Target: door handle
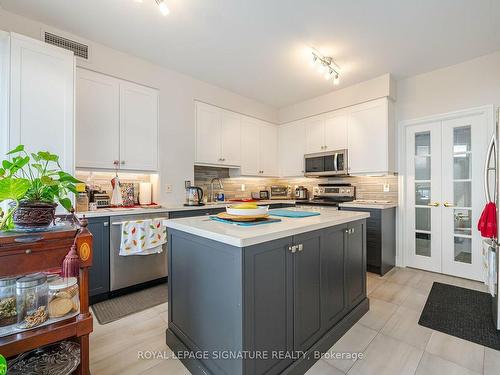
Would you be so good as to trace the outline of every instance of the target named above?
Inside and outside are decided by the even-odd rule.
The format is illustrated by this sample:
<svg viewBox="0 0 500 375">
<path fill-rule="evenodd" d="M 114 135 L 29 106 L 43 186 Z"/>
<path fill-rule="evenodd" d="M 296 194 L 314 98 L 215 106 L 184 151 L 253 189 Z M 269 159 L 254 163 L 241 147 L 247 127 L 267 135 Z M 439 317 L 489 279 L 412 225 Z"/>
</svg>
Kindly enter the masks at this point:
<svg viewBox="0 0 500 375">
<path fill-rule="evenodd" d="M 443 206 L 448 208 L 450 207 L 454 207 L 455 205 L 451 203 L 447 202 L 446 202 L 442 205 L 445 205 Z"/>
<path fill-rule="evenodd" d="M 433 207 L 437 207 L 441 204 L 438 202 L 432 202 L 434 203 L 429 203 L 426 205 Z"/>
<path fill-rule="evenodd" d="M 491 170 L 495 171 L 495 181 L 497 176 L 497 163 L 496 156 L 497 148 L 496 133 L 494 133 L 490 141 L 488 148 L 484 169 L 484 186 L 485 194 L 487 202 L 492 202 L 492 199 L 489 187 L 489 171 Z M 490 168 L 490 162 L 492 155 L 494 158 L 494 167 Z M 496 201 L 496 188 L 497 184 L 495 183 L 495 193 L 494 191 L 493 201 Z M 500 111 L 498 115 L 500 117 Z M 497 125 L 499 120 L 497 119 Z"/>
</svg>

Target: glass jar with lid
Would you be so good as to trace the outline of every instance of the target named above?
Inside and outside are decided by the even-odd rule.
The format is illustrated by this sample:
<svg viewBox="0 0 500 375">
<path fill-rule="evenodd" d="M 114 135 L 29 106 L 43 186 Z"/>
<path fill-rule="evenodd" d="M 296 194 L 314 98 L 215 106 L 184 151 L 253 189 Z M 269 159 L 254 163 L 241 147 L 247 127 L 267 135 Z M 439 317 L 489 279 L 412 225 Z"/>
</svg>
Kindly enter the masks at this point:
<svg viewBox="0 0 500 375">
<path fill-rule="evenodd" d="M 36 273 L 27 275 L 16 280 L 16 293 L 18 317 L 18 327 L 27 329 L 35 327 L 45 322 L 48 318 L 48 314 L 47 310 L 48 304 L 48 288 L 46 275 L 42 273 Z"/>
<path fill-rule="evenodd" d="M 76 277 L 63 278 L 59 277 L 48 284 L 49 292 L 49 299 L 48 308 L 49 318 L 60 318 L 78 311 L 79 309 L 79 287 Z"/>
<path fill-rule="evenodd" d="M 9 277 L 0 279 L 0 327 L 1 327 L 13 324 L 17 322 L 16 290 L 16 277 Z"/>
</svg>

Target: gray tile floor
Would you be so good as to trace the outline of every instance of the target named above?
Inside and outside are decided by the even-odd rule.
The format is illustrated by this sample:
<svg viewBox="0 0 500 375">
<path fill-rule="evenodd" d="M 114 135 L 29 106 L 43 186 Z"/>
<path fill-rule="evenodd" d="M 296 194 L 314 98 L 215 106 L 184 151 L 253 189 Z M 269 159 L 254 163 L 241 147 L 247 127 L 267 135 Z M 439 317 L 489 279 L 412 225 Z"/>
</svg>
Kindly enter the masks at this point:
<svg viewBox="0 0 500 375">
<path fill-rule="evenodd" d="M 344 374 L 393 375 L 450 375 L 473 374 L 496 375 L 500 374 L 500 352 L 451 336 L 418 325 L 418 321 L 433 282 L 437 281 L 468 288 L 485 291 L 484 286 L 480 283 L 433 273 L 406 268 L 397 268 L 382 277 L 368 273 L 367 286 L 370 302 L 370 311 L 339 340 L 329 351 L 333 352 L 362 353 L 364 357 L 357 360 L 335 360 L 326 358 L 319 361 L 308 371 L 306 375 L 340 375 Z M 91 336 L 91 373 L 96 374 L 149 374 L 188 375 L 189 373 L 179 360 L 149 359 L 138 359 L 138 351 L 152 350 L 171 353 L 165 343 L 165 329 L 167 325 L 167 303 L 102 326 L 94 319 L 94 332 Z"/>
<path fill-rule="evenodd" d="M 458 375 L 473 374 L 496 375 L 500 374 L 500 352 L 436 331 L 418 325 L 418 321 L 433 282 L 436 281 L 477 290 L 486 291 L 483 284 L 463 279 L 407 268 L 396 268 L 383 277 L 368 273 L 367 288 L 370 301 L 370 311 L 331 348 L 330 352 L 362 352 L 364 357 L 355 361 L 322 359 L 308 371 L 307 375 L 341 374 L 358 375 L 413 375 Z"/>
</svg>

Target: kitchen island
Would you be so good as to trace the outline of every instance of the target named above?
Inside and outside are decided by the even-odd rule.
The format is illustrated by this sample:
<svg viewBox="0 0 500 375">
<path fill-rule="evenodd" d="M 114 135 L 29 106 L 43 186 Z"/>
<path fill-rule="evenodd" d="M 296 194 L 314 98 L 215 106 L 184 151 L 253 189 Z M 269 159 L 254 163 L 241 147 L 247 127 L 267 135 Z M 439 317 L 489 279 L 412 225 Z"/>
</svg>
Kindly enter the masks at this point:
<svg viewBox="0 0 500 375">
<path fill-rule="evenodd" d="M 329 208 L 301 208 L 300 211 L 317 211 L 321 215 L 304 218 L 281 218 L 281 222 L 244 227 L 214 221 L 206 217 L 199 217 L 167 220 L 169 249 L 169 298 L 167 344 L 193 374 L 302 374 L 368 311 L 369 305 L 366 295 L 366 221 L 369 213 L 340 211 Z"/>
</svg>

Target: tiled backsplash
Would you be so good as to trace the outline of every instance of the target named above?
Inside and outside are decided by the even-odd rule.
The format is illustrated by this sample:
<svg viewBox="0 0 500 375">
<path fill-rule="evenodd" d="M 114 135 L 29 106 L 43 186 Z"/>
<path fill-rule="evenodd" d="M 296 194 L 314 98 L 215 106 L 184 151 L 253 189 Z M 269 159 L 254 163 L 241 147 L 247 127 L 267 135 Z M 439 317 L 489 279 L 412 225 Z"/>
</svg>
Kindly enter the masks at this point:
<svg viewBox="0 0 500 375">
<path fill-rule="evenodd" d="M 102 172 L 88 171 L 76 170 L 75 177 L 84 182 L 88 185 L 92 185 L 97 186 L 109 193 L 112 191 L 111 180 L 115 176 L 115 172 Z M 150 175 L 144 174 L 137 174 L 125 172 L 118 172 L 119 178 L 121 183 L 130 183 L 151 182 Z"/>
<path fill-rule="evenodd" d="M 224 168 L 194 166 L 194 185 L 202 188 L 206 194 L 209 189 L 210 181 L 216 177 L 220 178 L 223 182 L 226 199 L 243 198 L 249 198 L 252 192 L 257 192 L 261 190 L 269 190 L 270 185 L 290 185 L 293 192 L 295 187 L 301 185 L 307 187 L 311 195 L 313 187 L 321 183 L 349 183 L 356 187 L 356 199 L 383 200 L 388 200 L 396 203 L 398 199 L 398 177 L 391 175 L 380 177 L 369 177 L 365 176 L 347 177 L 323 178 L 282 178 L 240 177 L 230 177 L 228 169 Z M 389 183 L 389 192 L 384 192 L 384 184 Z M 242 185 L 246 189 L 242 192 Z"/>
</svg>

